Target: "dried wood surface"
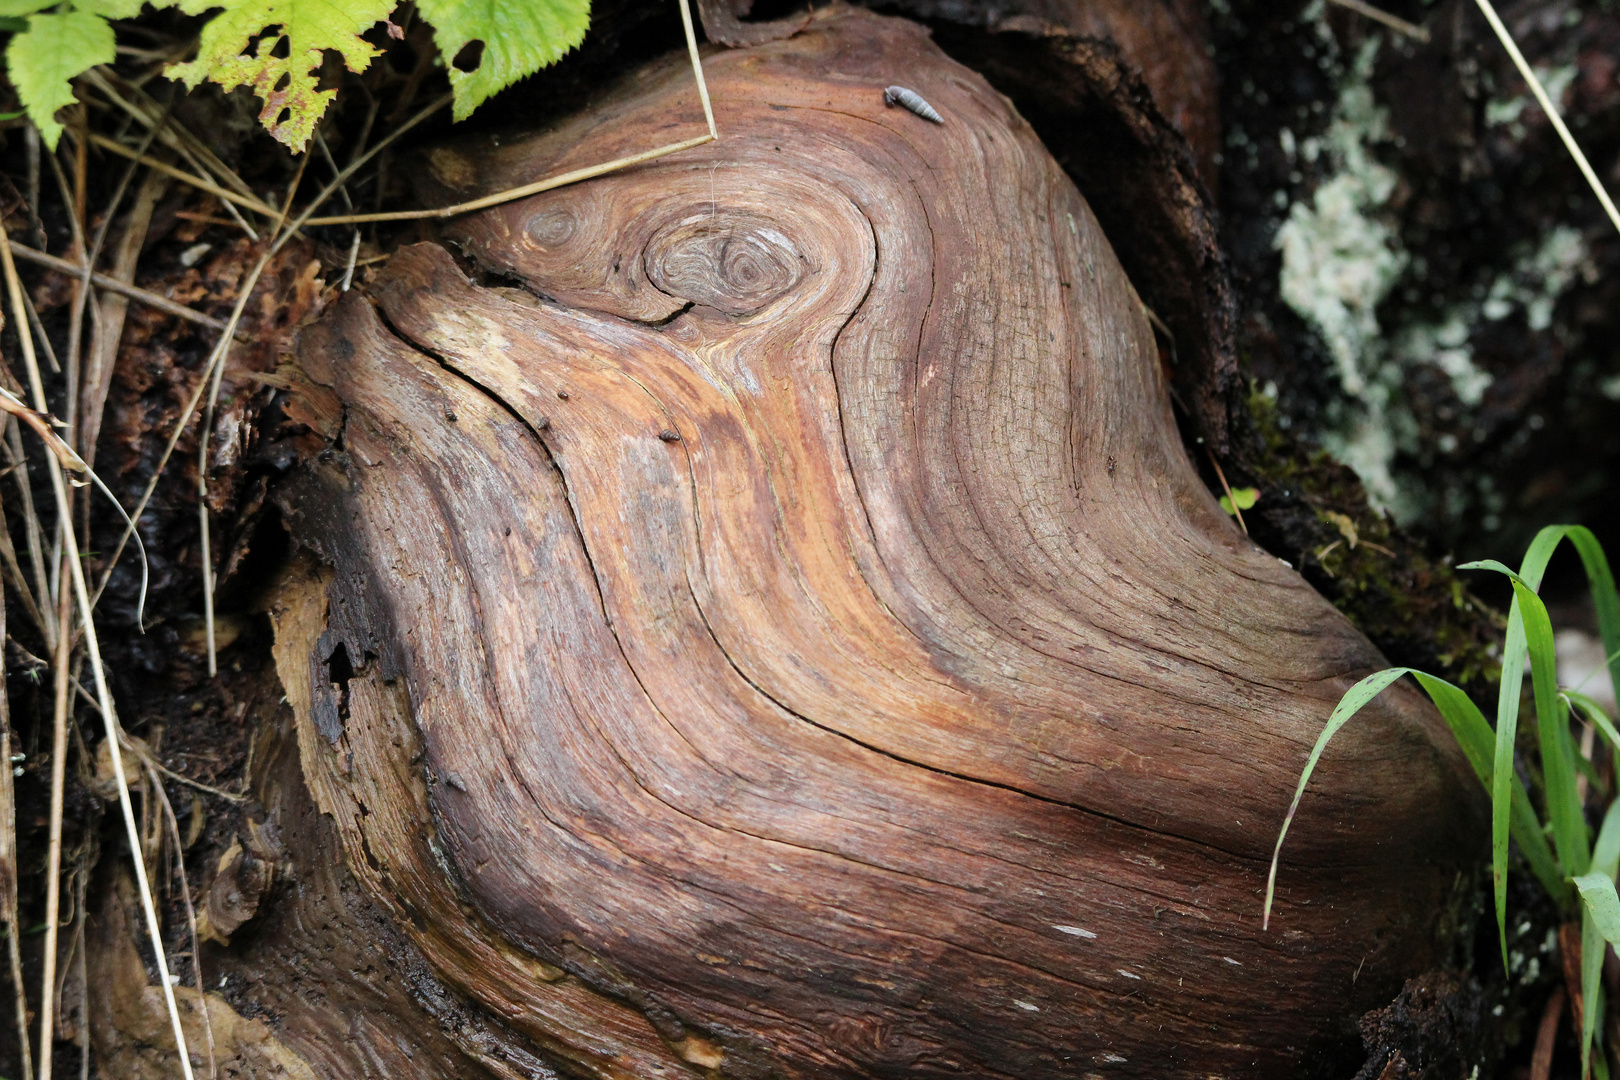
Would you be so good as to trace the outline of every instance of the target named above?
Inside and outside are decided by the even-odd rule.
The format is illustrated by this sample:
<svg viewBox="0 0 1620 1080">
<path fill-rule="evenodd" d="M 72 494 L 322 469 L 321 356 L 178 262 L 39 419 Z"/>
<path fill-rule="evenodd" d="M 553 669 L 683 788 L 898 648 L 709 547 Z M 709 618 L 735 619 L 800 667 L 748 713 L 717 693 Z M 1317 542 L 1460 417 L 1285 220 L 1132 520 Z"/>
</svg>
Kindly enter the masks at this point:
<svg viewBox="0 0 1620 1080">
<path fill-rule="evenodd" d="M 586 1075 L 651 1077 L 707 1069 L 725 1076 L 1291 1076 L 1435 955 L 1431 937 L 1457 866 L 1478 846 L 1473 779 L 1416 693 L 1397 689 L 1334 746 L 1292 835 L 1271 933 L 1258 925 L 1266 857 L 1306 752 L 1342 689 L 1381 658 L 1289 568 L 1248 542 L 1214 503 L 1185 458 L 1142 307 L 1082 197 L 1007 101 L 906 22 L 833 9 L 793 37 L 708 60 L 722 140 L 679 157 L 479 214 L 446 231 L 466 263 L 432 243 L 408 247 L 304 336 L 301 405 L 336 441 L 282 496 L 296 538 L 333 568 L 277 600 L 278 654 L 310 793 L 334 823 L 348 870 L 453 993 L 500 1020 L 510 1037 Z M 429 158 L 437 182 L 472 195 L 667 142 L 700 122 L 696 94 L 678 59 L 638 72 L 598 107 L 535 139 L 442 149 Z M 945 116 L 940 126 L 883 103 L 885 85 L 910 86 Z M 499 1074 L 487 1034 L 468 1052 Z M 306 1024 L 280 1036 L 294 1049 L 317 1037 Z"/>
</svg>

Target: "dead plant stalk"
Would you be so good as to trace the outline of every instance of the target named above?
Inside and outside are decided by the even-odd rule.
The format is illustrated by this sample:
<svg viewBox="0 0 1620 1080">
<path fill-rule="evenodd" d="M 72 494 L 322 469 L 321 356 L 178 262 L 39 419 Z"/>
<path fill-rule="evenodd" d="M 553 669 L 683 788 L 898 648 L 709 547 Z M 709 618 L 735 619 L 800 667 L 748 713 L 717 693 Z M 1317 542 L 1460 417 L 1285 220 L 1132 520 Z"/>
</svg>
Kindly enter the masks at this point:
<svg viewBox="0 0 1620 1080">
<path fill-rule="evenodd" d="M 194 1080 L 186 1040 L 175 999 L 161 932 L 141 852 L 140 835 L 123 766 L 116 714 L 106 676 L 75 531 L 62 467 L 49 468 L 64 547 L 64 557 L 82 621 L 82 629 L 105 726 L 120 805 L 131 847 L 137 884 L 185 1080 Z M 0 255 L 13 314 L 20 331 L 21 349 L 37 411 L 46 412 L 47 402 L 23 302 L 20 281 L 7 237 L 0 235 Z M 40 1080 L 50 1080 L 49 1060 L 52 1032 L 44 1021 L 48 1004 L 42 1002 Z M 67 638 L 67 626 L 62 626 L 58 638 Z"/>
</svg>

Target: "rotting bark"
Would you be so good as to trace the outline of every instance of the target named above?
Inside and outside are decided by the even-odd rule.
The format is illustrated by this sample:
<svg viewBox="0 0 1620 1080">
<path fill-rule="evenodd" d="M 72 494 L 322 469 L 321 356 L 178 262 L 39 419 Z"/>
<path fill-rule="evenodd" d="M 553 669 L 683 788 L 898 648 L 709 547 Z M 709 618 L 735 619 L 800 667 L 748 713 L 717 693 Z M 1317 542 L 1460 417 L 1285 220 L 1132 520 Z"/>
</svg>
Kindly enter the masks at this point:
<svg viewBox="0 0 1620 1080">
<path fill-rule="evenodd" d="M 947 59 L 910 23 L 835 11 L 792 39 L 710 58 L 710 86 L 728 118 L 725 140 L 677 159 L 483 214 L 447 231 L 483 284 L 431 244 L 404 249 L 375 284 L 306 333 L 288 403 L 335 442 L 280 494 L 297 538 L 332 569 L 292 575 L 271 606 L 298 747 L 256 757 L 255 788 L 279 830 L 297 906 L 266 904 L 231 952 L 235 1011 L 273 1017 L 277 1043 L 327 1077 L 367 1075 L 366 1045 L 427 1046 L 411 1067 L 432 1075 L 524 1075 L 535 1061 L 589 1076 L 720 1075 L 1294 1075 L 1436 955 L 1430 933 L 1455 865 L 1477 845 L 1474 783 L 1428 709 L 1400 690 L 1334 747 L 1293 834 L 1272 933 L 1257 926 L 1265 859 L 1308 745 L 1348 680 L 1381 662 L 1369 644 L 1297 577 L 1235 532 L 1182 454 L 1151 329 L 1091 211 L 1025 122 L 980 78 Z M 540 139 L 444 149 L 430 160 L 471 194 L 646 147 L 699 116 L 688 76 L 674 60 L 638 74 L 612 99 Z M 881 102 L 897 72 L 947 117 L 939 127 Z M 357 977 L 346 937 L 389 954 Z"/>
</svg>

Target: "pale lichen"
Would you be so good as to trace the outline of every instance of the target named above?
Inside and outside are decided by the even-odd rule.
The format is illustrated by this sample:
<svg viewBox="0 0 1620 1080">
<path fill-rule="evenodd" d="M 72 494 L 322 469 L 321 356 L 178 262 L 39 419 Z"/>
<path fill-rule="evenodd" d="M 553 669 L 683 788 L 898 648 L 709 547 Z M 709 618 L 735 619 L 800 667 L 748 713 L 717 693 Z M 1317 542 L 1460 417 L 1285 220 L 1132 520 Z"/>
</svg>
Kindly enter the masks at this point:
<svg viewBox="0 0 1620 1080">
<path fill-rule="evenodd" d="M 1365 42 L 1345 67 L 1327 127 L 1321 135 L 1302 139 L 1284 128 L 1278 144 L 1290 161 L 1306 167 L 1323 162 L 1328 171 L 1307 197 L 1292 204 L 1274 239 L 1282 258 L 1279 286 L 1281 298 L 1317 332 L 1330 356 L 1341 396 L 1328 404 L 1321 443 L 1338 460 L 1355 470 L 1375 505 L 1403 523 L 1456 502 L 1426 488 L 1422 476 L 1395 468 L 1398 455 L 1424 456 L 1432 447 L 1448 454 L 1457 448 L 1456 434 L 1446 431 L 1427 438 L 1407 398 L 1408 377 L 1424 365 L 1445 374 L 1463 419 L 1484 401 L 1493 376 L 1476 364 L 1472 340 L 1480 326 L 1523 311 L 1528 328 L 1537 333 L 1549 328 L 1557 300 L 1591 261 L 1580 232 L 1564 225 L 1552 229 L 1537 243 L 1512 250 L 1508 267 L 1461 298 L 1419 311 L 1412 304 L 1379 314 L 1398 288 L 1417 296 L 1442 292 L 1424 279 L 1429 267 L 1406 251 L 1391 204 L 1401 175 L 1378 156 L 1394 143 L 1387 110 L 1376 101 L 1371 82 L 1380 43 L 1375 37 Z M 1517 123 L 1522 104 L 1492 105 L 1492 123 Z M 1559 68 L 1546 73 L 1557 91 L 1567 88 L 1573 75 Z M 1446 282 L 1442 290 L 1456 296 L 1464 282 Z"/>
</svg>

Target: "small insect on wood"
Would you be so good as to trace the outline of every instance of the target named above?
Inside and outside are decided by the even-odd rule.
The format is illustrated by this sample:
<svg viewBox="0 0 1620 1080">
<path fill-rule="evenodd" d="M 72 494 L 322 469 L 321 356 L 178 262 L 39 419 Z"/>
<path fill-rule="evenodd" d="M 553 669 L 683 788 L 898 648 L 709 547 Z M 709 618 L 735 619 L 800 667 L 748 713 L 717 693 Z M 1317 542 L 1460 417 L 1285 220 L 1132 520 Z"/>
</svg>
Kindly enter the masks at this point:
<svg viewBox="0 0 1620 1080">
<path fill-rule="evenodd" d="M 925 119 L 938 124 L 943 124 L 943 118 L 929 103 L 913 90 L 899 86 L 889 86 L 884 89 L 884 103 L 890 106 L 899 105 Z"/>
</svg>

